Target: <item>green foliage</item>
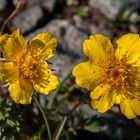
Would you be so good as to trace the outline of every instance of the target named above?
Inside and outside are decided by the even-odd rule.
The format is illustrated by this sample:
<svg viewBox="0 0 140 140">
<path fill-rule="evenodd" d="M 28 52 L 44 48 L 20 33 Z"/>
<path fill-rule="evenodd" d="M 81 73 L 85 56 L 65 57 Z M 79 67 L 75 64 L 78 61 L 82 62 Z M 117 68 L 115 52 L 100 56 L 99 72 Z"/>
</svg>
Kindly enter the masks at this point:
<svg viewBox="0 0 140 140">
<path fill-rule="evenodd" d="M 13 103 L 12 105 L 12 102 L 8 100 L 5 100 L 1 102 L 0 107 L 0 139 L 3 140 L 13 140 L 18 139 L 21 129 L 20 125 L 21 119 L 21 115 L 18 111 L 18 114 L 16 110 L 17 108 L 17 104 L 16 107 Z"/>
<path fill-rule="evenodd" d="M 50 135 L 52 135 L 52 139 L 57 140 L 61 139 L 62 140 L 67 140 L 74 139 L 72 138 L 80 132 L 77 131 L 82 130 L 84 130 L 94 132 L 98 132 L 99 130 L 99 125 L 96 121 L 95 123 L 95 118 L 85 118 L 82 113 L 80 109 L 80 105 L 83 103 L 88 103 L 89 97 L 87 93 L 85 95 L 85 90 L 77 88 L 74 84 L 70 84 L 72 79 L 71 72 L 71 70 L 64 78 L 61 83 L 58 89 L 56 90 L 52 96 L 48 97 L 49 96 L 44 96 L 46 99 L 46 103 L 41 108 L 41 99 L 39 94 L 36 95 L 38 96 L 33 96 L 33 99 L 32 104 L 24 106 L 22 105 L 18 105 L 8 100 L 3 100 L 0 105 L 0 140 L 47 140 L 45 139 L 50 140 L 47 126 L 50 130 Z M 44 122 L 46 116 L 47 120 L 45 121 Z"/>
<path fill-rule="evenodd" d="M 77 8 L 77 15 L 81 17 L 86 17 L 88 15 L 88 11 L 89 11 L 88 7 L 81 6 Z"/>
<path fill-rule="evenodd" d="M 121 11 L 123 12 L 120 12 L 119 16 L 120 20 L 125 21 L 132 24 L 136 24 L 140 21 L 140 17 L 137 12 L 134 11 L 128 7 L 125 8 Z"/>
<path fill-rule="evenodd" d="M 92 122 L 91 120 L 88 124 L 87 122 L 87 125 L 85 125 L 84 129 L 90 132 L 99 132 L 101 128 L 100 124 L 98 122 L 94 121 Z"/>
<path fill-rule="evenodd" d="M 128 32 L 137 32 L 135 33 L 139 32 L 140 16 L 138 13 L 139 12 L 137 12 L 129 6 L 127 6 L 123 8 L 118 15 L 116 20 L 115 23 L 116 27 L 120 28 L 124 30 L 131 30 Z"/>
</svg>

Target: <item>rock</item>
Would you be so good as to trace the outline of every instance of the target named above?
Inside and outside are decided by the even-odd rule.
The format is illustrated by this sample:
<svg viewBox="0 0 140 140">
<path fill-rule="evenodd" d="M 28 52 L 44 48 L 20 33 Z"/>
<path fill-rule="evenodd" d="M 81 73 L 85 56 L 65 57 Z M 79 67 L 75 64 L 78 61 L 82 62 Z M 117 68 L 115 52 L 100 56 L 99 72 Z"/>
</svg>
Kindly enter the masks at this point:
<svg viewBox="0 0 140 140">
<path fill-rule="evenodd" d="M 48 1 L 44 1 L 42 5 L 44 9 L 45 8 L 48 12 L 53 12 L 56 0 L 46 0 Z"/>
<path fill-rule="evenodd" d="M 112 139 L 120 140 L 124 140 L 133 139 L 133 137 L 137 136 L 139 134 L 139 130 L 137 125 L 132 121 L 129 120 L 125 118 L 122 118 L 122 116 L 114 116 L 110 114 L 111 115 L 106 116 L 102 115 L 102 117 L 99 117 L 95 119 L 102 124 L 102 129 L 101 131 L 105 133 L 107 135 Z"/>
<path fill-rule="evenodd" d="M 90 105 L 88 104 L 82 104 L 81 106 L 80 104 L 80 109 L 79 109 L 84 119 L 90 119 L 94 116 L 98 116 L 101 114 L 96 110 L 92 109 Z"/>
<path fill-rule="evenodd" d="M 111 29 L 107 28 L 102 28 L 104 29 L 99 28 L 94 24 L 89 24 L 89 28 L 90 34 L 102 34 L 110 38 L 111 39 L 113 35 L 113 31 Z"/>
<path fill-rule="evenodd" d="M 50 12 L 52 12 L 53 11 L 56 0 L 30 0 L 32 1 L 28 0 L 30 1 L 25 1 L 28 7 L 37 6 L 41 6 L 46 9 Z M 13 0 L 13 4 L 16 5 L 17 5 L 17 4 L 19 0 Z"/>
<path fill-rule="evenodd" d="M 112 38 L 113 34 L 113 32 L 110 28 L 103 26 L 96 25 L 95 23 L 85 20 L 82 18 L 76 15 L 73 16 L 73 21 L 76 27 L 80 30 L 84 31 L 85 32 L 89 32 L 87 33 L 91 35 L 96 34 L 98 34 L 96 33 L 102 34 L 109 37 L 110 38 Z"/>
<path fill-rule="evenodd" d="M 15 27 L 20 29 L 22 33 L 24 33 L 28 32 L 36 27 L 41 19 L 43 18 L 43 13 L 41 8 L 37 6 L 36 6 L 32 8 L 30 8 L 24 11 L 18 15 L 13 19 L 12 23 Z"/>
<path fill-rule="evenodd" d="M 32 1 L 28 0 L 25 0 L 25 1 L 29 7 L 30 6 L 40 5 L 40 2 L 41 4 L 43 0 L 30 0 Z M 13 0 L 13 4 L 16 5 L 17 5 L 17 4 L 19 0 Z"/>
<path fill-rule="evenodd" d="M 111 139 L 119 140 L 132 139 L 132 137 L 133 137 L 139 134 L 139 130 L 137 125 L 131 120 L 131 121 L 124 117 L 123 116 L 114 114 L 109 112 L 101 113 L 96 110 L 91 108 L 90 105 L 86 104 L 82 104 L 80 107 L 80 110 L 81 114 L 85 119 L 90 120 L 91 118 L 95 118 L 95 121 L 102 125 L 99 135 L 102 133 L 104 133 Z M 111 108 L 117 108 L 118 110 L 118 106 L 114 106 Z"/>
<path fill-rule="evenodd" d="M 5 0 L 0 0 L 0 12 L 4 10 L 5 10 L 5 9 L 7 5 L 7 1 Z"/>
<path fill-rule="evenodd" d="M 63 46 L 63 49 L 66 51 L 70 51 L 68 52 L 72 53 L 76 55 L 80 55 L 79 56 L 83 55 L 83 46 L 82 48 L 83 44 L 82 46 L 84 40 L 88 38 L 88 35 L 82 32 L 83 31 L 78 31 L 78 30 L 75 26 L 71 25 L 67 27 L 64 37 L 64 40 L 66 44 L 67 45 Z"/>
<path fill-rule="evenodd" d="M 35 6 L 35 5 L 37 6 L 38 5 L 38 6 L 41 6 L 46 0 L 29 0 L 29 1 L 27 1 L 27 3 L 29 6 Z M 48 1 L 48 0 L 47 0 Z"/>
<path fill-rule="evenodd" d="M 107 1 L 99 0 L 89 0 L 89 5 L 95 7 L 99 8 L 102 13 L 108 18 L 113 20 L 115 19 L 117 15 L 123 7 L 127 5 L 131 5 L 131 6 L 132 8 L 132 5 L 134 10 L 136 6 L 137 7 L 138 4 L 139 6 L 139 0 L 105 0 Z"/>
<path fill-rule="evenodd" d="M 14 6 L 16 6 L 19 0 L 12 0 Z"/>
<path fill-rule="evenodd" d="M 77 28 L 86 32 L 89 31 L 89 27 L 90 23 L 88 21 L 77 15 L 74 15 L 72 19 L 74 23 L 74 24 Z M 98 28 L 97 27 L 97 29 L 98 29 Z"/>
<path fill-rule="evenodd" d="M 63 53 L 65 54 L 56 53 L 56 55 L 50 60 L 48 61 L 50 62 L 54 65 L 49 66 L 53 69 L 54 69 L 54 72 L 53 73 L 58 76 L 60 81 L 69 73 L 76 64 L 77 62 L 71 55 L 67 54 Z"/>
</svg>

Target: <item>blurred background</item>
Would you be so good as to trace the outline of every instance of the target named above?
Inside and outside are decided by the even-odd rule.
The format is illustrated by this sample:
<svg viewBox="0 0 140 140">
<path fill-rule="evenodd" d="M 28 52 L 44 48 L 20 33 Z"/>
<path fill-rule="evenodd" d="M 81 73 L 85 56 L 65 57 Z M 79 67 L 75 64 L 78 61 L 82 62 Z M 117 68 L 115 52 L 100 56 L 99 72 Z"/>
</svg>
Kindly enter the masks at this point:
<svg viewBox="0 0 140 140">
<path fill-rule="evenodd" d="M 126 119 L 119 110 L 118 106 L 115 106 L 105 113 L 99 113 L 91 108 L 89 95 L 88 91 L 79 88 L 75 85 L 75 81 L 71 74 L 72 68 L 81 61 L 85 60 L 82 48 L 83 41 L 88 38 L 89 35 L 99 33 L 108 36 L 111 40 L 113 42 L 122 35 L 130 32 L 133 33 L 140 33 L 140 0 L 23 0 L 22 5 L 13 18 L 6 26 L 3 33 L 10 33 L 16 29 L 19 28 L 24 36 L 30 40 L 39 33 L 48 31 L 58 38 L 58 45 L 55 56 L 49 61 L 53 63 L 50 67 L 54 69 L 54 73 L 58 76 L 61 83 L 59 90 L 55 91 L 55 95 L 52 99 L 53 94 L 48 95 L 50 96 L 39 95 L 38 98 L 43 107 L 45 108 L 48 115 L 52 130 L 53 130 L 73 106 L 77 105 L 75 110 L 71 113 L 62 133 L 60 140 L 83 140 L 87 139 L 104 140 L 104 139 L 111 140 L 140 140 L 140 119 L 138 118 L 131 120 Z M 10 100 L 7 89 L 2 87 L 2 93 L 0 96 L 1 105 L 0 106 L 0 140 L 47 140 L 46 131 L 42 117 L 33 101 L 31 105 L 22 106 L 24 105 L 17 105 Z M 7 18 L 15 9 L 19 1 L 17 0 L 0 0 L 0 25 L 2 25 Z M 53 105 L 48 105 L 50 100 L 53 100 Z M 81 104 L 77 104 L 80 100 Z"/>
</svg>

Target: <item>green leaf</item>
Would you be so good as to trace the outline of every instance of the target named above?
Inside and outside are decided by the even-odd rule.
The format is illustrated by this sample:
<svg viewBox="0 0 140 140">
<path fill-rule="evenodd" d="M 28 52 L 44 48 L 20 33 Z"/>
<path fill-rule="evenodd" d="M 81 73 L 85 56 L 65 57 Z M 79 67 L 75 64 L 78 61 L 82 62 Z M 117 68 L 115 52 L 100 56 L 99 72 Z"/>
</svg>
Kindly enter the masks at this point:
<svg viewBox="0 0 140 140">
<path fill-rule="evenodd" d="M 82 6 L 78 8 L 77 11 L 77 15 L 81 17 L 86 17 L 88 15 L 88 11 L 89 11 L 88 7 L 86 7 Z"/>
<path fill-rule="evenodd" d="M 89 124 L 84 127 L 84 129 L 90 132 L 99 132 L 101 128 L 102 127 L 98 124 L 100 123 L 94 122 L 93 122 Z"/>
<path fill-rule="evenodd" d="M 0 120 L 4 120 L 5 118 L 2 112 L 0 112 Z"/>
<path fill-rule="evenodd" d="M 9 112 L 5 112 L 4 116 L 6 117 L 4 118 L 8 118 L 9 116 Z"/>
<path fill-rule="evenodd" d="M 6 120 L 6 121 L 9 126 L 13 127 L 17 124 L 16 123 L 9 119 Z"/>
</svg>

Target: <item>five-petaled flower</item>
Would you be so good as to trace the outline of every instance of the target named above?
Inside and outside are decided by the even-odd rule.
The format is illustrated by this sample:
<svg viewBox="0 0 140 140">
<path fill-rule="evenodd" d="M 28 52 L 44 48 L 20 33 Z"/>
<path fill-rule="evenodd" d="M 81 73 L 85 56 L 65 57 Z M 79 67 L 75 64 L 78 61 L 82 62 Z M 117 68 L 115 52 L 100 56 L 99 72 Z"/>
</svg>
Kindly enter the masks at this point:
<svg viewBox="0 0 140 140">
<path fill-rule="evenodd" d="M 31 43 L 24 39 L 25 38 L 21 35 L 19 30 L 15 30 L 12 34 L 5 34 L 1 36 L 0 37 L 0 49 L 2 50 L 5 61 L 1 62 L 0 63 L 0 79 L 5 82 L 9 82 L 9 89 L 11 98 L 17 103 L 25 104 L 29 104 L 31 102 L 31 98 L 34 91 L 35 90 L 42 93 L 46 94 L 57 87 L 59 82 L 58 83 L 57 77 L 51 74 L 51 70 L 48 65 L 46 61 L 47 60 L 54 55 L 54 51 L 57 45 L 57 41 L 56 38 L 52 37 L 50 33 L 46 32 L 38 35 L 34 38 L 33 39 Z"/>
<path fill-rule="evenodd" d="M 127 34 L 123 36 L 115 42 L 115 46 L 113 49 L 113 46 L 108 38 L 99 34 L 93 35 L 95 36 L 90 36 L 89 40 L 85 40 L 83 45 L 83 49 L 85 54 L 89 59 L 87 62 L 83 62 L 77 65 L 73 70 L 73 74 L 76 78 L 76 83 L 80 86 L 92 91 L 90 93 L 92 107 L 96 109 L 100 112 L 104 112 L 108 110 L 113 104 L 120 104 L 120 108 L 123 114 L 128 118 L 133 118 L 137 116 L 135 115 L 140 115 L 140 36 L 137 34 Z"/>
</svg>

